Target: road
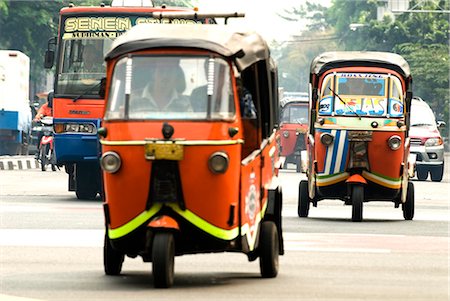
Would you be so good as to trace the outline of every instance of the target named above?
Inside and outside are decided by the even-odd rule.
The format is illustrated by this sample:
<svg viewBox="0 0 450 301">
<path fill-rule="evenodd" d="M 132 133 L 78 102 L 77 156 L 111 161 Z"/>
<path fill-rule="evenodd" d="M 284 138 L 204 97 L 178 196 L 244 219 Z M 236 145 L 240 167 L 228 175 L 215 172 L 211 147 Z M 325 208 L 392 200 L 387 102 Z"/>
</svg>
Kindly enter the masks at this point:
<svg viewBox="0 0 450 301">
<path fill-rule="evenodd" d="M 284 197 L 283 220 L 286 254 L 280 258 L 280 273 L 276 279 L 260 279 L 258 262 L 248 262 L 245 255 L 225 253 L 200 255 L 189 255 L 176 258 L 174 287 L 168 290 L 153 289 L 150 264 L 138 259 L 126 259 L 121 277 L 109 277 L 104 275 L 102 266 L 103 218 L 100 201 L 78 201 L 73 193 L 66 191 L 67 179 L 64 171 L 42 172 L 36 169 L 0 171 L 0 300 L 22 301 L 39 300 L 54 301 L 81 300 L 178 300 L 182 298 L 194 300 L 421 300 L 449 300 L 449 174 L 447 168 L 444 180 L 440 183 L 414 181 L 416 197 L 416 214 L 413 221 L 405 221 L 400 210 L 389 203 L 369 203 L 364 205 L 364 222 L 351 223 L 351 207 L 345 206 L 339 201 L 322 201 L 317 208 L 311 208 L 309 218 L 297 218 L 297 204 L 298 182 L 305 176 L 290 170 L 280 171 Z"/>
</svg>

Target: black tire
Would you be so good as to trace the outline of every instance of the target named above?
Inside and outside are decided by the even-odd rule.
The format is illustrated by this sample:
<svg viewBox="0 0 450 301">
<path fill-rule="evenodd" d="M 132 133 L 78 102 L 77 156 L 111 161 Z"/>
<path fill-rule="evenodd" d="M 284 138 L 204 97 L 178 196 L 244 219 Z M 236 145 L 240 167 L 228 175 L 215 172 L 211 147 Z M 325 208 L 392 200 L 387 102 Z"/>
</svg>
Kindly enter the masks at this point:
<svg viewBox="0 0 450 301">
<path fill-rule="evenodd" d="M 278 231 L 276 226 L 274 222 L 270 221 L 264 221 L 261 225 L 260 235 L 259 240 L 259 259 L 261 276 L 264 278 L 273 278 L 277 276 L 279 268 L 279 244 Z"/>
<path fill-rule="evenodd" d="M 40 149 L 39 157 L 40 159 L 41 167 L 41 171 L 46 171 L 46 165 L 48 164 L 47 155 L 49 145 L 43 145 Z"/>
<path fill-rule="evenodd" d="M 355 222 L 361 222 L 362 220 L 363 212 L 364 192 L 364 187 L 361 185 L 353 185 L 351 191 L 352 191 L 351 195 L 352 205 L 352 221 Z"/>
<path fill-rule="evenodd" d="M 419 181 L 425 181 L 427 179 L 428 175 L 428 170 L 424 168 L 422 168 L 419 166 L 417 166 L 416 169 L 416 175 Z"/>
<path fill-rule="evenodd" d="M 444 172 L 444 163 L 441 165 L 435 166 L 431 169 L 430 173 L 431 179 L 433 182 L 438 182 L 442 181 Z"/>
<path fill-rule="evenodd" d="M 104 270 L 106 275 L 119 275 L 121 272 L 124 259 L 125 255 L 120 252 L 114 249 L 111 245 L 109 238 L 106 233 L 104 241 L 104 250 L 103 254 L 104 260 Z"/>
<path fill-rule="evenodd" d="M 97 174 L 95 169 L 91 165 L 85 164 L 77 164 L 75 167 L 75 177 L 76 187 L 75 191 L 78 199 L 94 200 L 99 190 L 97 179 Z"/>
<path fill-rule="evenodd" d="M 408 182 L 407 191 L 406 202 L 402 204 L 402 208 L 403 214 L 405 220 L 412 220 L 414 216 L 415 200 L 414 186 L 412 182 Z"/>
<path fill-rule="evenodd" d="M 169 232 L 156 232 L 153 239 L 152 250 L 152 264 L 154 284 L 154 288 L 168 288 L 173 285 L 174 275 L 175 242 L 174 238 L 173 233 Z"/>
<path fill-rule="evenodd" d="M 301 217 L 308 217 L 310 205 L 310 201 L 308 191 L 308 182 L 304 180 L 301 180 L 299 185 L 299 189 L 298 210 L 298 216 Z"/>
</svg>

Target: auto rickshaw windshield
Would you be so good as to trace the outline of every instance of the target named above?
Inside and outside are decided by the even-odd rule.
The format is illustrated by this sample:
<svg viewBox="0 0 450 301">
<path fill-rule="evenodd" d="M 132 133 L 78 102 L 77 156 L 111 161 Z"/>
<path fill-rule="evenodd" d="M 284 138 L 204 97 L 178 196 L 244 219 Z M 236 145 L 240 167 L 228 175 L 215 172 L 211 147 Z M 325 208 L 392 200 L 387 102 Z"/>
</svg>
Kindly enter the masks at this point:
<svg viewBox="0 0 450 301">
<path fill-rule="evenodd" d="M 307 103 L 303 104 L 297 104 L 287 104 L 282 110 L 281 122 L 283 123 L 287 123 L 306 124 L 308 121 L 308 107 Z"/>
<path fill-rule="evenodd" d="M 114 68 L 107 104 L 105 118 L 106 120 L 121 119 L 180 119 L 184 120 L 199 119 L 231 120 L 235 115 L 235 109 L 231 79 L 231 69 L 226 61 L 220 58 L 212 58 L 208 56 L 152 56 L 137 55 L 123 58 L 118 61 Z"/>
<path fill-rule="evenodd" d="M 323 82 L 319 104 L 319 115 L 350 116 L 393 117 L 403 117 L 403 96 L 401 82 L 397 77 L 385 74 L 361 73 L 339 73 L 326 76 Z"/>
</svg>

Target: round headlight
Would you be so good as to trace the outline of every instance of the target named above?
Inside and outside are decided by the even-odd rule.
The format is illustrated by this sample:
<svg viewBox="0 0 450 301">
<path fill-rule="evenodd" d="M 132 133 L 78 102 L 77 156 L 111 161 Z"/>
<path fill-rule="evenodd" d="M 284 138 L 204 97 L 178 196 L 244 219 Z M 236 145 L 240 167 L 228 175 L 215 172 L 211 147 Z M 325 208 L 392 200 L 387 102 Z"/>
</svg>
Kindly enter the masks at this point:
<svg viewBox="0 0 450 301">
<path fill-rule="evenodd" d="M 389 147 L 393 150 L 396 150 L 400 148 L 401 146 L 401 137 L 394 135 L 389 138 L 388 143 Z"/>
<path fill-rule="evenodd" d="M 100 163 L 102 168 L 105 172 L 111 173 L 115 173 L 116 172 L 120 169 L 121 165 L 121 161 L 120 157 L 117 153 L 110 151 L 109 152 L 105 152 L 101 157 Z"/>
<path fill-rule="evenodd" d="M 211 155 L 208 161 L 208 165 L 211 172 L 216 173 L 223 173 L 227 170 L 229 163 L 229 159 L 227 154 L 223 152 L 216 152 Z"/>
<path fill-rule="evenodd" d="M 328 133 L 322 133 L 320 137 L 320 139 L 321 143 L 327 146 L 331 145 L 333 143 L 334 137 L 334 136 Z"/>
<path fill-rule="evenodd" d="M 284 131 L 283 133 L 283 137 L 288 138 L 289 136 L 289 132 L 288 131 Z"/>
</svg>

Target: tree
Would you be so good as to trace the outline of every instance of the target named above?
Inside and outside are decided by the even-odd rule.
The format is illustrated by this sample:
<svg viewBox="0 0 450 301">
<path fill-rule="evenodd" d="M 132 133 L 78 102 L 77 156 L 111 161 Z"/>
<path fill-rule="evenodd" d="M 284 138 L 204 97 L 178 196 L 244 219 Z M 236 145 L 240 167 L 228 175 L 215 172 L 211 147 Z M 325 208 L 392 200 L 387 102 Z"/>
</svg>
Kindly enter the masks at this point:
<svg viewBox="0 0 450 301">
<path fill-rule="evenodd" d="M 320 12 L 320 26 L 309 26 L 294 39 L 298 41 L 307 36 L 311 36 L 317 39 L 327 30 L 336 37 L 335 43 L 323 42 L 319 45 L 326 45 L 326 50 L 365 50 L 393 52 L 402 55 L 409 63 L 413 79 L 413 93 L 425 99 L 441 119 L 448 120 L 450 91 L 449 90 L 449 80 L 450 64 L 449 49 L 450 31 L 448 14 L 434 12 L 408 13 L 397 15 L 387 15 L 380 19 L 377 15 L 378 5 L 384 5 L 382 1 L 373 0 L 361 1 L 334 0 L 329 8 L 319 7 L 309 4 L 290 10 L 298 17 L 288 16 L 293 20 L 306 17 L 310 24 L 318 24 L 317 12 Z M 297 59 L 305 55 L 295 54 L 289 45 L 279 50 L 281 63 L 285 59 L 291 61 L 287 68 L 306 69 L 306 64 L 303 59 Z M 412 0 L 410 6 L 425 10 L 450 10 L 450 2 L 443 0 L 437 1 L 426 1 Z M 306 47 L 297 47 L 296 51 L 307 53 L 311 51 L 309 45 L 303 45 Z M 281 78 L 280 82 L 294 88 L 289 81 Z M 315 45 L 311 48 L 321 49 L 322 47 Z M 280 74 L 284 73 L 281 69 Z"/>
</svg>

